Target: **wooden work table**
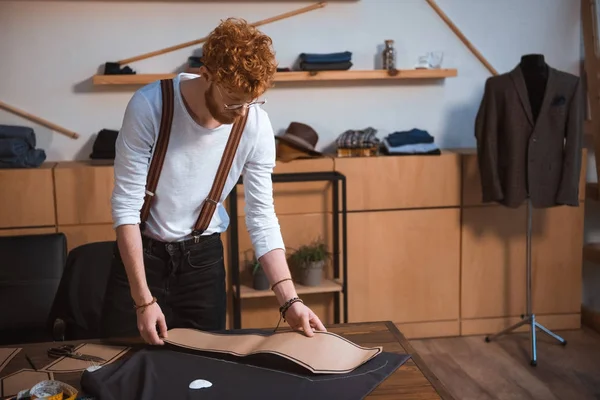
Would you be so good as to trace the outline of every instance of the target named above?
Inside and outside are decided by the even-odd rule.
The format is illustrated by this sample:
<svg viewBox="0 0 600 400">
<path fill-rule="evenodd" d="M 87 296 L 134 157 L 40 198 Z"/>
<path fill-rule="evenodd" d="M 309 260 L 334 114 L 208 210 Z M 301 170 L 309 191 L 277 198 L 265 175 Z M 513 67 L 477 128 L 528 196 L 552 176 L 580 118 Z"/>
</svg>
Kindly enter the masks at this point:
<svg viewBox="0 0 600 400">
<path fill-rule="evenodd" d="M 299 287 L 303 300 L 327 323 L 333 323 L 334 298 L 346 278 L 348 293 L 348 323 L 391 319 L 409 339 L 494 333 L 518 321 L 525 310 L 526 207 L 511 209 L 495 204 L 482 204 L 476 149 L 443 150 L 440 156 L 390 156 L 310 159 L 276 163 L 275 173 L 335 171 L 345 175 L 347 184 L 347 202 L 348 276 L 334 280 L 329 267 L 321 287 Z M 0 235 L 53 232 L 66 234 L 69 249 L 94 241 L 115 240 L 110 205 L 114 171 L 110 163 L 100 165 L 82 161 L 50 163 L 38 169 L 0 171 L 0 187 L 11 188 L 0 193 Z M 552 330 L 575 329 L 580 326 L 581 280 L 586 163 L 582 163 L 579 206 L 535 210 L 533 218 L 533 310 L 541 323 Z M 332 191 L 330 182 L 274 183 L 275 207 L 286 246 L 293 249 L 321 237 L 332 246 Z M 243 283 L 241 312 L 242 328 L 274 327 L 278 322 L 277 304 L 269 291 L 255 291 L 251 288 L 247 263 L 252 259 L 252 247 L 245 223 L 243 189 L 239 187 L 237 202 L 240 269 Z M 226 265 L 230 271 L 228 235 L 223 235 Z M 228 273 L 229 304 L 233 298 L 233 287 Z M 228 326 L 232 327 L 232 310 L 230 306 Z"/>
<path fill-rule="evenodd" d="M 430 400 L 437 399 L 452 400 L 453 398 L 437 377 L 430 370 L 396 326 L 390 322 L 369 322 L 330 326 L 328 330 L 338 334 L 359 345 L 368 347 L 373 346 L 383 346 L 384 351 L 412 355 L 410 359 L 378 386 L 367 398 L 372 399 L 411 399 Z M 5 376 L 17 371 L 31 368 L 26 358 L 27 354 L 38 369 L 46 365 L 53 360 L 46 355 L 47 349 L 57 345 L 57 342 L 4 346 L 5 347 L 21 347 L 22 349 L 0 373 L 0 376 Z M 55 373 L 54 379 L 68 384 L 80 390 L 80 381 L 81 373 Z M 144 347 L 139 342 L 130 340 L 125 342 L 132 348 L 125 357 Z M 66 342 L 62 343 L 116 343 L 110 341 L 88 340 L 77 342 Z"/>
</svg>

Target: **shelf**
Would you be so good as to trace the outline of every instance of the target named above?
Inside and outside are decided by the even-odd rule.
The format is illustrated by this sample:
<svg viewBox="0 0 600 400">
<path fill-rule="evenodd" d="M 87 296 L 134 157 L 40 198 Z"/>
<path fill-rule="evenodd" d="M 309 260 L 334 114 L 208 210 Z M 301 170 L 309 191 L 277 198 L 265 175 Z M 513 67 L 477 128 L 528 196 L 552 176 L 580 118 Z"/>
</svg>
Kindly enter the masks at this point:
<svg viewBox="0 0 600 400">
<path fill-rule="evenodd" d="M 430 70 L 422 69 L 408 69 L 406 70 L 397 70 L 396 75 L 391 75 L 385 70 L 358 70 L 336 71 L 322 71 L 315 73 L 303 71 L 279 72 L 275 74 L 275 82 L 329 81 L 360 81 L 383 80 L 422 79 L 440 79 L 457 76 L 457 69 L 434 69 Z M 161 79 L 169 79 L 175 77 L 176 73 L 168 73 L 166 74 L 140 74 L 118 75 L 95 75 L 93 78 L 93 85 L 145 85 Z"/>
<path fill-rule="evenodd" d="M 342 291 L 342 284 L 337 281 L 338 280 L 323 279 L 321 285 L 312 287 L 302 285 L 295 283 L 296 290 L 299 295 L 306 294 L 331 293 L 340 292 Z M 256 290 L 249 286 L 241 284 L 240 285 L 241 298 L 247 299 L 248 298 L 254 298 L 273 297 L 274 295 L 273 291 L 269 290 Z M 235 297 L 237 297 L 237 292 L 235 284 L 233 287 Z"/>
</svg>

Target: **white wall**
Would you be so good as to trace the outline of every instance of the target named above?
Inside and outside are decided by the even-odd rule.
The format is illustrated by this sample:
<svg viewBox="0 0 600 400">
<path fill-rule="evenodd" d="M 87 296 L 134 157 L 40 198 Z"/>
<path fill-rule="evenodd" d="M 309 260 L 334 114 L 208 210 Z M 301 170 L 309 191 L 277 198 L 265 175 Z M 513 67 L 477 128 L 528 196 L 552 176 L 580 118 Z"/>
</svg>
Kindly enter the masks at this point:
<svg viewBox="0 0 600 400">
<path fill-rule="evenodd" d="M 119 129 L 124 109 L 133 92 L 131 88 L 101 88 L 92 86 L 91 78 L 105 62 L 126 58 L 204 36 L 224 17 L 236 16 L 255 21 L 304 6 L 307 2 L 278 1 L 260 2 L 157 2 L 33 1 L 0 1 L 0 99 L 80 133 L 82 138 L 74 140 L 35 125 L 39 146 L 45 149 L 50 160 L 86 159 L 89 155 L 94 134 L 103 128 Z M 321 87 L 313 85 L 271 89 L 266 107 L 277 133 L 294 120 L 311 124 L 320 134 L 319 148 L 325 148 L 345 129 L 378 128 L 380 138 L 391 131 L 418 127 L 430 130 L 441 147 L 474 147 L 473 122 L 485 80 L 490 74 L 449 29 L 424 0 L 361 0 L 345 2 L 333 1 L 325 8 L 265 26 L 263 30 L 273 38 L 280 66 L 289 66 L 301 52 L 353 51 L 354 69 L 371 69 L 379 46 L 388 38 L 396 40 L 399 68 L 412 68 L 421 52 L 442 49 L 445 53 L 444 67 L 458 68 L 459 77 L 447 79 L 442 85 L 428 83 L 405 83 Z M 439 5 L 499 72 L 506 72 L 514 67 L 524 53 L 544 53 L 551 66 L 579 75 L 580 45 L 579 0 L 438 0 Z M 129 65 L 139 73 L 158 73 L 175 71 L 195 49 L 188 48 Z M 29 122 L 0 110 L 0 123 L 25 124 Z"/>
</svg>

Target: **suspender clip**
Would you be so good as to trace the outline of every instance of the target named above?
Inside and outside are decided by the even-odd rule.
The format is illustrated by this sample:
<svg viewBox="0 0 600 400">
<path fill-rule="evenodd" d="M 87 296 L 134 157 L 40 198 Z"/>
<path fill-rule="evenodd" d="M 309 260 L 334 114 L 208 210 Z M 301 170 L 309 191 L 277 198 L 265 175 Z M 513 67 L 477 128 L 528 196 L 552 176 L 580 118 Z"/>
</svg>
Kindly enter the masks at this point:
<svg viewBox="0 0 600 400">
<path fill-rule="evenodd" d="M 192 237 L 194 238 L 194 242 L 196 245 L 199 241 L 202 234 L 202 232 L 198 230 L 194 229 L 192 232 Z"/>
<path fill-rule="evenodd" d="M 214 204 L 216 206 L 218 205 L 218 201 L 213 200 L 208 197 L 206 199 L 205 197 L 205 202 L 208 202 Z"/>
</svg>

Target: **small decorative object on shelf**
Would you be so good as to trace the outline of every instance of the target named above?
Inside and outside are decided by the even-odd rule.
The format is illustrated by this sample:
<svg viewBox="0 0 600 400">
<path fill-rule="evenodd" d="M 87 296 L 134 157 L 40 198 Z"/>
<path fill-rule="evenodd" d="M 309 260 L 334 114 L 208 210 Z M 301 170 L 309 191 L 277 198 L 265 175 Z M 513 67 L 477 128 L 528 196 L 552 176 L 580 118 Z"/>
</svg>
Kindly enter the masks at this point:
<svg viewBox="0 0 600 400">
<path fill-rule="evenodd" d="M 254 259 L 252 265 L 253 287 L 256 290 L 261 290 L 259 291 L 268 290 L 270 287 L 269 282 L 260 262 Z"/>
<path fill-rule="evenodd" d="M 382 61 L 383 69 L 390 71 L 396 69 L 395 61 L 395 57 L 394 40 L 385 40 L 385 47 L 382 53 Z"/>
<path fill-rule="evenodd" d="M 329 255 L 326 244 L 322 240 L 317 240 L 310 244 L 302 246 L 291 255 L 290 260 L 297 274 L 298 283 L 305 286 L 319 286 L 322 280 L 324 267 Z"/>
<path fill-rule="evenodd" d="M 365 157 L 376 156 L 379 154 L 380 142 L 376 136 L 377 130 L 371 127 L 361 130 L 348 130 L 341 134 L 336 140 L 337 154 L 338 157 Z"/>
<path fill-rule="evenodd" d="M 414 69 L 440 69 L 443 61 L 443 51 L 434 51 L 432 52 L 428 52 L 423 55 L 419 56 L 417 64 Z"/>
</svg>

